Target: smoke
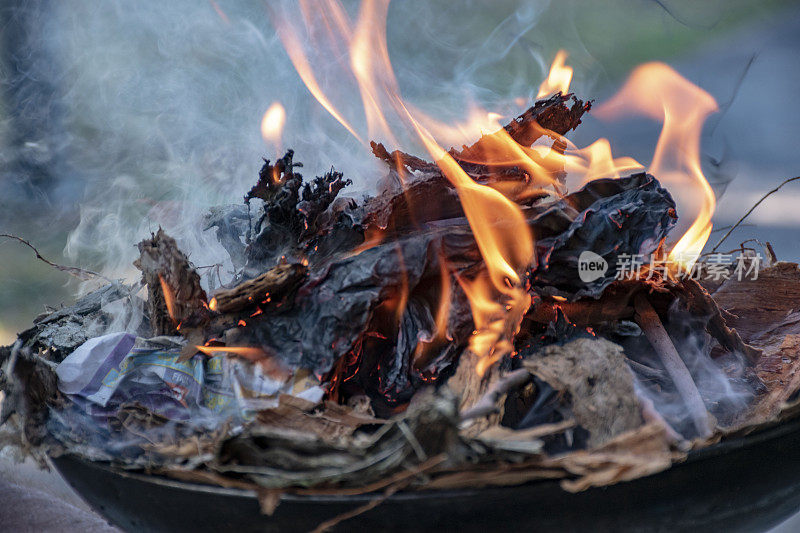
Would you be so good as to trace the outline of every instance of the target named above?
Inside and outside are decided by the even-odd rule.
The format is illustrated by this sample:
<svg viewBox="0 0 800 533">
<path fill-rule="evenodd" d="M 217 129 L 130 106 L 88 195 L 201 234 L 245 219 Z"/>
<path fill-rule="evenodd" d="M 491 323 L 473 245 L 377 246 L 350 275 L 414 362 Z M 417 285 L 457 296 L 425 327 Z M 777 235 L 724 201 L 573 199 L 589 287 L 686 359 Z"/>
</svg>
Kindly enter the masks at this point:
<svg viewBox="0 0 800 533">
<path fill-rule="evenodd" d="M 227 256 L 210 232 L 203 232 L 201 217 L 209 206 L 238 203 L 255 179 L 263 157 L 276 158 L 275 148 L 260 137 L 260 119 L 271 103 L 280 102 L 288 113 L 281 145 L 294 149 L 308 179 L 334 166 L 355 182 L 351 194 L 372 191 L 382 171 L 367 149 L 348 134 L 311 96 L 293 67 L 274 29 L 284 19 L 299 20 L 299 7 L 293 2 L 243 2 L 175 0 L 163 3 L 58 1 L 37 0 L 4 9 L 13 28 L 4 35 L 13 62 L 5 69 L 13 94 L 7 98 L 15 123 L 3 129 L 5 144 L 16 146 L 16 159 L 26 162 L 19 171 L 19 187 L 50 198 L 57 208 L 79 211 L 79 221 L 70 234 L 64 251 L 71 261 L 129 281 L 139 277 L 131 265 L 138 252 L 133 245 L 160 226 L 175 237 L 197 266 L 214 265 Z M 388 18 L 389 51 L 405 100 L 441 121 L 464 121 L 469 106 L 482 106 L 510 118 L 526 106 L 544 76 L 553 53 L 565 42 L 554 42 L 546 49 L 538 27 L 550 2 L 430 2 L 415 0 L 391 3 Z M 362 132 L 366 125 L 354 80 L 332 66 L 344 59 L 332 57 L 332 50 L 320 50 L 314 67 L 323 86 Z M 401 149 L 415 150 L 411 136 L 398 135 Z M 355 19 L 359 2 L 346 2 L 345 9 Z M 36 175 L 51 176 L 51 183 L 36 183 Z M 233 269 L 227 261 L 222 271 Z M 29 172 L 32 165 L 43 172 Z"/>
<path fill-rule="evenodd" d="M 714 417 L 720 427 L 732 427 L 751 403 L 756 391 L 756 383 L 748 373 L 743 354 L 725 353 L 718 355 L 714 350 L 716 342 L 705 332 L 704 317 L 691 317 L 677 301 L 670 306 L 665 325 L 680 355 L 687 367 L 707 409 Z M 636 383 L 637 393 L 650 399 L 661 415 L 680 433 L 689 439 L 696 435 L 687 406 L 669 378 L 662 364 L 642 336 L 626 345 L 626 353 L 632 358 L 652 369 L 656 369 L 660 376 L 646 375 L 638 371 Z"/>
</svg>

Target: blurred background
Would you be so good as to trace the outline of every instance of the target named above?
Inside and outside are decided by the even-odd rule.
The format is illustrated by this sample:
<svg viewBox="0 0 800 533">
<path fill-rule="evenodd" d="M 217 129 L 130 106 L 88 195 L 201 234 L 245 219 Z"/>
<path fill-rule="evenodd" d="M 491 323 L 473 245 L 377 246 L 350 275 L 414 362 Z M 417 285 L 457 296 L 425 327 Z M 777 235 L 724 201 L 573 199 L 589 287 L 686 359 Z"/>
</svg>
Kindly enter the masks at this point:
<svg viewBox="0 0 800 533">
<path fill-rule="evenodd" d="M 120 1 L 40 0 L 1 0 L 0 15 L 0 231 L 29 239 L 50 261 L 87 268 L 130 281 L 139 277 L 130 264 L 136 254 L 135 244 L 161 225 L 175 234 L 197 265 L 213 264 L 220 252 L 199 221 L 206 207 L 239 202 L 256 177 L 262 157 L 273 158 L 279 149 L 294 148 L 309 177 L 333 166 L 355 181 L 355 192 L 369 192 L 379 175 L 370 155 L 348 135 L 307 92 L 276 37 L 270 12 L 297 9 L 291 3 L 221 0 Z M 580 97 L 601 102 L 613 94 L 633 67 L 645 61 L 665 61 L 716 98 L 721 110 L 707 122 L 703 137 L 704 170 L 720 197 L 715 227 L 729 226 L 765 192 L 800 172 L 800 107 L 794 100 L 800 92 L 800 2 L 785 0 L 713 0 L 503 1 L 405 0 L 389 6 L 388 48 L 405 98 L 439 119 L 464 119 L 469 105 L 477 104 L 510 117 L 525 109 L 535 94 L 557 50 L 565 49 L 575 73 L 572 89 Z M 35 259 L 33 252 L 15 241 L 0 238 L 0 343 L 7 344 L 48 306 L 59 306 L 89 288 Z M 724 246 L 729 250 L 749 237 L 771 242 L 780 259 L 799 260 L 800 186 L 794 183 L 764 203 Z M 581 147 L 601 136 L 610 138 L 615 156 L 629 155 L 647 165 L 658 137 L 659 124 L 643 121 L 607 124 L 589 116 L 571 138 Z M 288 110 L 282 146 L 265 143 L 259 129 L 262 114 L 277 100 Z M 41 485 L 74 502 L 68 489 L 1 462 L 3 477 L 24 486 Z M 333 79 L 323 77 L 322 82 L 340 100 L 357 98 Z M 358 5 L 347 2 L 352 14 Z"/>
</svg>

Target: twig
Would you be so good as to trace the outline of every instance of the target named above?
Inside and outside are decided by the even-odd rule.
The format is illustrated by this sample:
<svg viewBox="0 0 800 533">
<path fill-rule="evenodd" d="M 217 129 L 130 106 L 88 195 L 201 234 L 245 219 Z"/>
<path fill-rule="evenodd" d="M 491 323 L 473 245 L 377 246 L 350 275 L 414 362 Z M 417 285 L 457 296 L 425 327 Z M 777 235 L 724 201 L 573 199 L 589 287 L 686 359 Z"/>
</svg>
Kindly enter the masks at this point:
<svg viewBox="0 0 800 533">
<path fill-rule="evenodd" d="M 0 234 L 0 237 L 2 237 L 18 241 L 33 250 L 37 258 L 52 267 L 83 280 L 90 280 L 96 278 L 101 278 L 113 284 L 113 281 L 100 274 L 83 268 L 59 265 L 50 261 L 41 255 L 37 249 L 29 241 L 17 236 L 9 234 Z"/>
<path fill-rule="evenodd" d="M 334 495 L 338 496 L 351 495 L 360 495 L 380 490 L 418 475 L 431 469 L 443 463 L 447 460 L 447 454 L 440 454 L 429 459 L 417 467 L 409 470 L 405 470 L 391 476 L 369 484 L 356 487 L 319 488 L 299 489 L 287 489 L 287 492 L 300 495 Z"/>
<path fill-rule="evenodd" d="M 650 367 L 632 359 L 626 358 L 626 361 L 632 370 L 640 374 L 645 378 L 649 380 L 658 381 L 663 381 L 666 377 L 658 370 Z"/>
<path fill-rule="evenodd" d="M 527 369 L 518 369 L 504 376 L 491 386 L 481 398 L 471 407 L 461 413 L 460 417 L 462 422 L 472 419 L 492 414 L 498 411 L 497 403 L 500 398 L 509 391 L 528 382 L 533 377 Z"/>
<path fill-rule="evenodd" d="M 415 454 L 420 461 L 424 461 L 428 459 L 427 455 L 419 442 L 413 433 L 404 420 L 399 420 L 397 425 L 403 434 L 409 442 Z"/>
<path fill-rule="evenodd" d="M 784 180 L 783 182 L 760 198 L 726 233 L 711 250 L 712 253 L 716 251 L 719 247 L 728 237 L 765 199 L 779 190 L 785 185 L 796 180 L 800 180 L 800 176 L 795 177 Z"/>
<path fill-rule="evenodd" d="M 690 416 L 699 435 L 705 438 L 711 434 L 711 426 L 709 416 L 703 401 L 687 367 L 681 358 L 655 310 L 650 303 L 644 293 L 639 293 L 635 298 L 635 305 L 637 321 L 639 325 L 661 360 L 689 411 Z"/>
<path fill-rule="evenodd" d="M 350 519 L 369 511 L 382 503 L 402 487 L 396 485 L 386 489 L 382 495 L 376 497 L 367 503 L 352 510 L 338 515 L 333 518 L 322 523 L 314 529 L 312 533 L 323 533 L 331 529 L 342 522 Z"/>
<path fill-rule="evenodd" d="M 428 460 L 414 468 L 402 473 L 403 477 L 390 486 L 380 495 L 365 504 L 354 509 L 336 516 L 322 523 L 312 531 L 315 533 L 324 533 L 342 522 L 360 515 L 378 506 L 395 493 L 410 484 L 414 476 L 418 475 L 429 469 L 438 465 L 444 461 L 447 456 L 439 455 Z"/>
<path fill-rule="evenodd" d="M 680 446 L 686 441 L 663 417 L 656 409 L 651 399 L 641 392 L 637 391 L 636 393 L 641 407 L 642 417 L 646 422 L 659 424 L 664 428 L 666 437 L 670 443 Z"/>
</svg>

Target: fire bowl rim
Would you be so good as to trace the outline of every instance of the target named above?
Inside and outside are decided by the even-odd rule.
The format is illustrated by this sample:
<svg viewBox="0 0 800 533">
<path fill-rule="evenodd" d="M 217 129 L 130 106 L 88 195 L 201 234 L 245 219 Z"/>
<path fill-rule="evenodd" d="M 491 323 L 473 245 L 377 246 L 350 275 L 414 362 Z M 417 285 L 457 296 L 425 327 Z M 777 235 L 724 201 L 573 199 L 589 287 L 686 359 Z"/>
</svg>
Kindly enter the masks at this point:
<svg viewBox="0 0 800 533">
<path fill-rule="evenodd" d="M 794 432 L 800 432 L 800 411 L 790 417 L 771 423 L 748 432 L 729 437 L 706 447 L 689 451 L 683 461 L 676 462 L 666 469 L 643 477 L 628 481 L 620 481 L 613 485 L 619 485 L 645 478 L 656 476 L 675 467 L 695 463 L 724 455 L 732 451 L 757 445 Z M 258 495 L 256 490 L 223 487 L 179 480 L 158 475 L 129 471 L 106 462 L 87 459 L 71 453 L 50 456 L 49 460 L 70 460 L 123 477 L 139 481 L 177 489 L 210 494 L 253 498 L 257 501 Z M 522 484 L 458 489 L 427 489 L 398 491 L 386 499 L 396 501 L 422 498 L 458 498 L 463 496 L 480 494 L 488 489 L 499 490 L 513 490 L 522 486 L 543 485 L 555 485 L 566 494 L 573 494 L 560 487 L 559 480 L 545 479 L 536 479 Z M 339 495 L 331 494 L 317 494 L 299 495 L 288 492 L 281 495 L 282 501 L 333 503 L 364 503 L 372 501 L 379 492 L 367 492 L 360 494 Z M 64 477 L 60 470 L 56 464 L 56 470 Z"/>
</svg>

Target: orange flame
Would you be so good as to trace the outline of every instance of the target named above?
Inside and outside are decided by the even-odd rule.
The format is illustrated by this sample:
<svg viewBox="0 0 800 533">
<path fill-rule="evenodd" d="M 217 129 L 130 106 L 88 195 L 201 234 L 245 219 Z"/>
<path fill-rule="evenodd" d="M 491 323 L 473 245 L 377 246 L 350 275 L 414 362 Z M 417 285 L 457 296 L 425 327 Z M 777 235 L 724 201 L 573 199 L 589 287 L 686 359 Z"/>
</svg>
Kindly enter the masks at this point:
<svg viewBox="0 0 800 533">
<path fill-rule="evenodd" d="M 566 170 L 580 176 L 584 183 L 597 179 L 606 178 L 620 178 L 620 173 L 644 168 L 644 166 L 632 158 L 628 157 L 615 158 L 612 156 L 611 145 L 606 138 L 601 138 L 585 148 L 581 149 L 568 150 L 565 156 L 566 162 Z"/>
<path fill-rule="evenodd" d="M 613 158 L 609 142 L 603 138 L 580 150 L 558 134 L 542 129 L 540 141 L 532 146 L 521 146 L 496 122 L 500 116 L 472 107 L 468 121 L 454 126 L 444 125 L 403 101 L 390 62 L 386 40 L 387 0 L 363 0 L 355 25 L 337 0 L 325 0 L 312 4 L 306 0 L 300 3 L 303 22 L 312 26 L 312 17 L 323 25 L 307 29 L 311 40 L 323 38 L 315 48 L 336 52 L 329 62 L 347 62 L 351 72 L 336 79 L 345 79 L 351 74 L 359 88 L 369 137 L 381 136 L 396 144 L 398 131 L 390 126 L 387 111 L 420 140 L 435 163 L 455 188 L 487 269 L 472 280 L 458 279 L 470 301 L 476 329 L 469 346 L 480 358 L 475 370 L 482 375 L 494 362 L 513 350 L 513 339 L 531 302 L 524 274 L 535 264 L 533 238 L 520 207 L 513 200 L 541 193 L 543 185 L 561 194 L 561 180 L 566 171 L 585 181 L 601 178 L 618 178 L 621 172 L 643 167 L 631 158 Z M 703 191 L 704 203 L 701 213 L 673 250 L 673 255 L 701 249 L 710 231 L 710 218 L 714 208 L 714 196 L 699 168 L 699 136 L 704 118 L 717 107 L 712 98 L 664 65 L 652 64 L 638 68 L 620 94 L 605 106 L 609 113 L 626 108 L 664 120 L 664 126 L 650 170 L 669 182 L 679 175 L 688 178 Z M 516 167 L 526 173 L 525 190 L 519 190 L 519 183 L 483 185 L 473 180 L 441 145 L 441 139 L 466 140 L 466 135 L 492 131 L 481 138 L 480 149 L 458 155 L 459 160 L 499 167 Z M 362 143 L 362 138 L 336 108 L 317 82 L 292 21 L 284 17 L 277 23 L 277 31 L 298 73 L 319 103 Z M 558 51 L 546 80 L 541 84 L 538 97 L 568 91 L 574 69 L 565 65 L 567 53 Z M 380 241 L 379 237 L 369 240 L 353 253 L 359 253 Z M 437 331 L 441 326 L 437 312 Z"/>
<path fill-rule="evenodd" d="M 424 339 L 420 339 L 413 355 L 413 362 L 415 367 L 420 368 L 425 366 L 428 362 L 428 355 L 432 352 L 431 348 L 451 339 L 449 335 L 448 329 L 451 305 L 451 276 L 447 262 L 443 253 L 440 253 L 439 261 L 440 271 L 440 287 L 439 302 L 434 319 L 434 329 L 429 338 Z"/>
<path fill-rule="evenodd" d="M 285 24 L 276 24 L 276 31 L 296 70 L 306 86 L 318 102 L 344 127 L 356 138 L 363 143 L 361 138 L 350 124 L 336 108 L 327 96 L 320 85 L 314 73 L 309 60 L 303 49 L 300 38 L 292 27 L 290 21 L 284 20 Z M 327 2 L 317 10 L 307 6 L 305 1 L 300 3 L 307 22 L 309 21 L 307 15 L 312 12 L 323 12 L 329 5 L 335 5 L 335 2 Z M 332 18 L 337 19 L 347 15 L 342 14 Z M 342 30 L 347 28 L 338 28 Z"/>
<path fill-rule="evenodd" d="M 470 144 L 483 135 L 495 133 L 503 129 L 500 120 L 505 117 L 497 113 L 484 110 L 473 104 L 468 105 L 467 119 L 461 122 L 444 123 L 433 119 L 407 103 L 406 106 L 424 127 L 434 135 L 441 145 L 456 146 Z"/>
<path fill-rule="evenodd" d="M 350 44 L 350 65 L 359 87 L 366 116 L 369 138 L 382 138 L 392 144 L 398 144 L 382 110 L 382 101 L 385 93 L 384 87 L 397 85 L 389 61 L 389 56 L 386 44 L 385 25 L 377 22 L 386 19 L 389 0 L 362 1 L 357 23 Z"/>
<path fill-rule="evenodd" d="M 451 283 L 448 265 L 443 253 L 440 256 L 440 285 L 441 289 L 440 294 L 440 300 L 435 319 L 435 327 L 434 338 L 438 338 L 442 339 L 447 337 L 448 333 L 447 329 L 448 325 L 451 305 Z"/>
<path fill-rule="evenodd" d="M 629 113 L 638 113 L 663 122 L 662 129 L 649 170 L 664 183 L 671 183 L 673 191 L 684 192 L 684 198 L 694 199 L 698 190 L 702 192 L 701 202 L 693 222 L 669 253 L 670 260 L 688 270 L 696 260 L 708 239 L 712 229 L 711 221 L 716 205 L 715 195 L 701 169 L 700 150 L 700 140 L 703 124 L 708 115 L 718 110 L 717 104 L 712 96 L 687 80 L 666 64 L 660 63 L 649 63 L 636 67 L 623 87 L 613 98 L 598 109 L 598 116 L 611 118 Z"/>
<path fill-rule="evenodd" d="M 284 108 L 280 102 L 273 102 L 263 116 L 261 123 L 261 134 L 265 142 L 273 144 L 276 148 L 276 152 L 280 152 L 281 148 L 281 140 L 286 118 L 286 113 Z"/>
<path fill-rule="evenodd" d="M 159 280 L 162 291 L 169 316 L 173 323 L 177 322 L 175 310 L 175 300 L 174 295 L 172 291 L 161 274 L 159 274 Z"/>
<path fill-rule="evenodd" d="M 568 93 L 573 73 L 573 68 L 564 65 L 568 54 L 563 50 L 559 50 L 554 59 L 549 72 L 548 77 L 544 80 L 540 86 L 537 98 L 541 98 L 560 91 L 563 94 Z"/>
<path fill-rule="evenodd" d="M 256 360 L 267 357 L 267 354 L 262 349 L 253 347 L 239 347 L 217 346 L 204 346 L 196 345 L 195 348 L 199 351 L 207 355 L 213 355 L 216 353 L 228 353 L 252 360 Z"/>
<path fill-rule="evenodd" d="M 482 376 L 491 365 L 513 349 L 511 341 L 531 300 L 520 275 L 535 260 L 532 235 L 520 207 L 493 188 L 479 184 L 472 180 L 449 154 L 439 147 L 428 132 L 409 115 L 409 119 L 426 148 L 444 175 L 454 186 L 483 259 L 494 291 L 487 290 L 467 292 L 478 333 L 471 338 L 470 349 L 480 358 L 475 371 Z"/>
</svg>

